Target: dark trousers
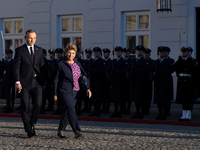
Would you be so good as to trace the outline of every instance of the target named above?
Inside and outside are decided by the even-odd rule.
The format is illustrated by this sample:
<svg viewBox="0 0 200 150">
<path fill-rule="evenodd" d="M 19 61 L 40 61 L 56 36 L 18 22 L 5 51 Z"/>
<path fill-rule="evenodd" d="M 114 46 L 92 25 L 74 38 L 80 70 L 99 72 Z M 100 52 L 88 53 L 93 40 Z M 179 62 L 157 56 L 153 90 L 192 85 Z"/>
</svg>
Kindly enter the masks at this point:
<svg viewBox="0 0 200 150">
<path fill-rule="evenodd" d="M 75 105 L 77 100 L 77 91 L 73 91 L 73 93 L 69 94 L 61 93 L 63 94 L 59 96 L 59 100 L 63 101 L 62 102 L 64 107 L 63 108 L 62 114 L 58 130 L 60 131 L 64 131 L 68 123 L 69 122 L 75 134 L 76 131 L 80 131 L 80 129 L 76 113 L 75 109 Z"/>
<path fill-rule="evenodd" d="M 26 132 L 31 132 L 31 125 L 36 124 L 40 111 L 40 109 L 42 102 L 42 88 L 34 78 L 32 81 L 32 86 L 31 84 L 29 88 L 23 88 L 23 84 L 22 86 L 21 97 L 21 113 L 22 119 L 24 126 Z M 33 107 L 32 112 L 32 114 L 30 118 L 29 117 L 29 103 L 30 97 L 31 95 Z"/>
</svg>

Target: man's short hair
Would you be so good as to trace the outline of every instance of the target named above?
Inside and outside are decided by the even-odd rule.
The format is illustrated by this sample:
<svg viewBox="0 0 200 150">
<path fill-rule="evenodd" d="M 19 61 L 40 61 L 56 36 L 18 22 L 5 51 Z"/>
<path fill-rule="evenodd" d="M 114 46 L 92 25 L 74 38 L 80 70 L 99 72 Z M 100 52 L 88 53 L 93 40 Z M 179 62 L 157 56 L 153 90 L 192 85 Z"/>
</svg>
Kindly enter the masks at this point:
<svg viewBox="0 0 200 150">
<path fill-rule="evenodd" d="M 30 33 L 37 33 L 32 29 L 30 29 L 26 31 L 26 35 Z"/>
</svg>

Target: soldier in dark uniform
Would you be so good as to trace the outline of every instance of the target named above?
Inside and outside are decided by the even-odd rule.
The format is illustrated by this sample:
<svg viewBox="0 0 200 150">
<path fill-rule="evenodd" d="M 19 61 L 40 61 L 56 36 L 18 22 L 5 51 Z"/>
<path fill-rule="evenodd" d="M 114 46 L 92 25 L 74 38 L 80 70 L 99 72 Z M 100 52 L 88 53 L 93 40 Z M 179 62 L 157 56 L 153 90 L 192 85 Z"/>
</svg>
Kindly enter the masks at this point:
<svg viewBox="0 0 200 150">
<path fill-rule="evenodd" d="M 123 105 L 122 112 L 124 114 L 130 114 L 131 103 L 130 98 L 130 81 L 127 77 L 125 83 L 125 100 L 123 104 L 121 105 Z M 132 59 L 131 61 L 130 54 L 130 48 L 124 48 L 123 53 L 125 61 L 126 69 L 130 64 L 131 66 Z"/>
<path fill-rule="evenodd" d="M 75 107 L 77 116 L 81 116 L 81 112 L 82 100 L 84 100 L 87 96 L 85 92 L 86 91 L 84 91 L 81 89 L 80 89 L 77 94 L 77 101 Z M 82 66 L 84 61 L 81 59 L 80 55 L 81 51 L 80 48 L 77 47 L 77 52 L 75 58 L 79 63 L 80 61 L 80 63 Z"/>
<path fill-rule="evenodd" d="M 47 63 L 48 63 L 47 66 L 48 64 L 47 73 L 48 71 L 47 77 L 46 88 L 47 86 L 46 90 L 48 94 L 47 93 L 48 104 L 48 108 L 47 106 L 46 111 L 54 111 L 54 102 L 53 97 L 54 97 L 53 93 L 54 85 L 54 78 L 56 74 L 57 68 L 57 64 L 58 64 L 56 59 L 55 58 L 55 50 L 53 49 L 49 49 L 48 51 L 49 55 L 49 59 Z"/>
<path fill-rule="evenodd" d="M 147 102 L 143 112 L 143 115 L 149 115 L 150 113 L 150 109 L 152 98 L 152 81 L 149 76 L 148 74 L 148 79 L 147 84 L 148 88 L 147 92 L 147 96 L 148 102 Z M 150 56 L 151 56 L 151 50 L 149 48 L 145 48 L 145 50 L 143 56 L 146 61 L 147 61 L 149 67 L 148 69 L 148 73 L 149 71 L 149 70 L 154 61 Z"/>
<path fill-rule="evenodd" d="M 81 51 L 80 48 L 77 47 L 77 52 L 75 58 L 77 60 L 81 63 L 81 66 L 83 61 L 80 56 Z"/>
<path fill-rule="evenodd" d="M 103 82 L 103 94 L 104 98 L 103 99 L 103 103 L 101 111 L 103 113 L 109 113 L 110 105 L 110 80 L 107 78 L 106 73 L 107 72 L 105 72 L 108 67 L 109 66 L 111 62 L 110 53 L 111 52 L 110 49 L 106 48 L 103 49 L 104 63 L 104 67 Z"/>
<path fill-rule="evenodd" d="M 88 115 L 91 117 L 93 116 L 100 117 L 101 109 L 101 105 L 103 97 L 103 83 L 104 65 L 104 60 L 100 57 L 101 53 L 101 49 L 99 47 L 95 47 L 93 48 L 94 56 L 95 57 L 92 61 L 92 64 L 90 68 L 90 87 L 93 94 L 92 95 L 91 100 L 94 107 L 93 112 L 90 114 Z"/>
<path fill-rule="evenodd" d="M 123 107 L 122 103 L 124 102 L 125 88 L 124 89 L 125 85 L 126 73 L 125 75 L 126 68 L 125 61 L 123 57 L 122 56 L 122 51 L 123 51 L 122 47 L 119 46 L 115 47 L 115 54 L 117 58 L 112 60 L 111 64 L 108 67 L 106 71 L 107 78 L 110 79 L 111 89 L 110 88 L 111 94 L 110 102 L 114 102 L 114 113 L 109 117 L 111 118 L 118 117 L 116 118 L 121 118 L 121 110 Z"/>
<path fill-rule="evenodd" d="M 47 55 L 47 53 L 45 49 L 43 49 L 43 55 L 44 63 L 45 63 L 42 67 L 41 69 L 41 73 L 43 76 L 46 82 L 48 75 L 48 61 L 46 57 Z M 45 110 L 46 100 L 47 93 L 46 86 L 45 84 L 45 89 L 43 89 L 42 96 L 42 106 L 41 107 L 40 114 L 45 114 Z"/>
<path fill-rule="evenodd" d="M 191 119 L 191 111 L 193 107 L 194 98 L 193 100 L 193 98 L 194 90 L 193 90 L 197 82 L 197 76 L 196 69 L 197 65 L 196 62 L 189 57 L 189 49 L 191 49 L 187 46 L 183 46 L 181 49 L 182 53 L 182 57 L 179 57 L 175 64 L 175 70 L 178 78 L 177 83 L 177 89 L 176 102 L 182 104 L 182 115 L 179 120 L 182 121 L 190 121 Z"/>
<path fill-rule="evenodd" d="M 92 50 L 88 48 L 86 49 L 85 50 L 86 58 L 87 59 L 83 60 L 82 65 L 87 74 L 90 76 L 90 69 L 92 62 L 92 56 L 91 58 L 92 54 Z M 91 108 L 92 104 L 91 105 L 91 100 L 89 100 L 88 96 L 84 94 L 85 95 L 83 100 L 84 102 L 84 108 L 80 111 L 83 112 L 89 113 L 91 112 Z M 87 80 L 86 83 L 88 85 L 90 85 L 89 81 L 90 82 L 88 78 L 85 79 Z"/>
<path fill-rule="evenodd" d="M 59 48 L 58 47 L 55 51 L 57 59 L 56 60 L 58 64 L 62 59 L 63 61 L 63 49 Z M 53 113 L 53 115 L 61 115 L 62 113 L 62 104 L 60 100 L 58 100 L 57 107 L 57 108 Z M 57 71 L 57 68 L 56 69 Z"/>
<path fill-rule="evenodd" d="M 15 92 L 15 84 L 13 78 L 13 61 L 14 61 L 12 57 L 13 55 L 13 51 L 9 49 L 6 49 L 6 59 L 3 63 L 2 81 L 1 96 L 2 99 L 6 99 L 6 105 L 7 103 L 6 107 L 7 106 L 6 110 L 3 111 L 3 113 L 13 113 L 14 108 Z"/>
<path fill-rule="evenodd" d="M 135 102 L 136 109 L 136 113 L 130 118 L 132 119 L 143 119 L 143 112 L 146 105 L 149 101 L 148 100 L 147 94 L 146 94 L 148 90 L 147 84 L 148 78 L 148 67 L 149 67 L 147 62 L 143 57 L 144 48 L 142 45 L 138 45 L 135 49 L 136 49 L 136 58 L 132 61 L 131 65 L 127 68 L 127 77 L 128 77 L 130 81 L 131 90 L 130 94 L 132 95 L 130 97 L 131 101 Z"/>
<path fill-rule="evenodd" d="M 154 103 L 157 103 L 159 114 L 155 119 L 158 120 L 166 120 L 166 105 L 169 105 L 171 102 L 171 95 L 169 94 L 171 90 L 171 76 L 170 78 L 172 67 L 170 61 L 168 61 L 165 57 L 165 50 L 164 52 L 165 47 L 160 46 L 159 48 L 158 46 L 158 53 L 160 58 L 154 61 L 154 62 L 151 66 L 150 71 L 149 69 L 150 78 L 154 80 Z"/>
<path fill-rule="evenodd" d="M 193 51 L 192 47 L 189 46 L 189 55 L 188 53 L 189 58 L 191 58 L 194 62 L 195 60 L 196 65 L 196 69 L 198 80 L 200 76 L 198 75 L 200 75 L 199 71 L 200 69 L 197 67 L 199 67 L 198 62 L 195 58 L 192 57 L 192 53 Z M 194 88 L 194 95 L 193 96 L 194 100 L 197 100 L 198 96 L 198 85 L 200 84 L 196 84 Z"/>
<path fill-rule="evenodd" d="M 170 51 L 171 51 L 169 47 L 166 46 L 164 49 L 165 53 L 165 57 L 170 63 L 172 67 L 170 68 L 172 69 L 171 72 L 172 74 L 174 71 L 174 66 L 175 62 L 174 59 L 173 59 L 169 57 Z M 171 100 L 175 99 L 173 97 L 173 89 L 174 91 L 173 84 L 173 78 L 171 73 L 170 77 L 171 88 L 170 92 L 171 98 Z M 166 106 L 166 110 L 165 114 L 166 116 L 170 116 L 171 103 L 171 101 L 169 105 L 168 103 Z"/>
</svg>

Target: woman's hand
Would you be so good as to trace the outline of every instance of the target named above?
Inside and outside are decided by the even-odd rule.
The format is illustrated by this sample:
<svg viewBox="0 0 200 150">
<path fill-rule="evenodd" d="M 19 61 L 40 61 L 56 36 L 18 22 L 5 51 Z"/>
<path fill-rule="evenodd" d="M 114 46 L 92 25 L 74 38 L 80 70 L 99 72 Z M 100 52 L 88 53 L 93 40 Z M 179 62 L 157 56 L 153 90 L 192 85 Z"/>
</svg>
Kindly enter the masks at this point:
<svg viewBox="0 0 200 150">
<path fill-rule="evenodd" d="M 54 95 L 54 102 L 58 103 L 57 99 L 57 95 Z"/>
<path fill-rule="evenodd" d="M 86 92 L 88 97 L 91 98 L 92 94 L 92 93 L 89 88 Z"/>
</svg>

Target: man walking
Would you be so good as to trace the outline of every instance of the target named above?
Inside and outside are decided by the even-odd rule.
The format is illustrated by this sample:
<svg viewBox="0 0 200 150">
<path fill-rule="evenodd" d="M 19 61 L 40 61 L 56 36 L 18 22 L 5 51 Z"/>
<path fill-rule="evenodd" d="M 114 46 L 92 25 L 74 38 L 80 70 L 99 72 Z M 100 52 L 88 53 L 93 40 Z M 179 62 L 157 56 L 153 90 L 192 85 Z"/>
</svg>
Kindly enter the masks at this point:
<svg viewBox="0 0 200 150">
<path fill-rule="evenodd" d="M 30 29 L 26 31 L 26 33 L 25 38 L 26 42 L 25 44 L 15 50 L 14 65 L 14 75 L 16 86 L 16 87 L 21 95 L 20 94 L 21 100 L 21 114 L 25 130 L 26 133 L 27 131 L 27 137 L 30 138 L 36 135 L 34 127 L 34 124 L 36 124 L 40 110 L 40 109 L 42 102 L 42 87 L 45 83 L 44 84 L 44 79 L 41 74 L 40 72 L 40 68 L 44 65 L 43 53 L 43 49 L 35 45 L 36 39 L 36 33 L 34 30 Z M 32 102 L 33 106 L 32 114 L 30 118 L 28 113 L 29 111 L 29 100 L 30 96 L 32 98 Z"/>
</svg>

